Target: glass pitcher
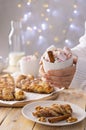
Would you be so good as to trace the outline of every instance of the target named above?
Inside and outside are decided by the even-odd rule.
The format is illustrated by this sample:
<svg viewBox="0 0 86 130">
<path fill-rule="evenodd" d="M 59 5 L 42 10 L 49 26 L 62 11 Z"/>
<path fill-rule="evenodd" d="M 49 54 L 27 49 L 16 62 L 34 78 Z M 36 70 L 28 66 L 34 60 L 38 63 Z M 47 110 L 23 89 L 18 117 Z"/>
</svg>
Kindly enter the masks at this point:
<svg viewBox="0 0 86 130">
<path fill-rule="evenodd" d="M 21 57 L 25 55 L 25 51 L 24 48 L 25 50 L 24 44 L 25 46 L 24 41 L 24 37 L 23 33 L 22 26 L 21 22 L 15 21 L 11 21 L 11 30 L 9 34 L 9 65 L 14 66 L 16 66 L 18 61 L 19 61 Z"/>
</svg>

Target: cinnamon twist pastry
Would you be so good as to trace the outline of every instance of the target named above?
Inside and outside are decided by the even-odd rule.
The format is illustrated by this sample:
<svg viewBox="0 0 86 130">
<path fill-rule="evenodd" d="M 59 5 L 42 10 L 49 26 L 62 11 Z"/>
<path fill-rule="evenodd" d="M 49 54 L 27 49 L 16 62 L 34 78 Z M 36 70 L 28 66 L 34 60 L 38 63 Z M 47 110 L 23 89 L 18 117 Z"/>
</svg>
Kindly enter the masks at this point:
<svg viewBox="0 0 86 130">
<path fill-rule="evenodd" d="M 46 93 L 46 94 L 50 93 L 54 91 L 54 89 L 48 82 L 40 80 L 36 80 L 38 81 L 34 82 L 35 81 L 31 82 L 31 83 L 29 87 L 29 92 L 31 89 L 32 92 L 41 93 Z"/>
<path fill-rule="evenodd" d="M 38 78 L 34 79 L 32 76 L 28 76 L 20 75 L 16 81 L 16 87 L 20 88 L 25 91 L 28 92 L 42 93 L 46 93 L 46 94 L 50 93 L 54 91 L 54 89 L 48 82 L 44 81 L 40 78 Z"/>
<path fill-rule="evenodd" d="M 72 109 L 70 105 L 68 104 L 62 105 L 58 104 L 54 104 L 49 107 L 40 107 L 40 105 L 38 109 L 36 106 L 36 111 L 34 112 L 33 113 L 34 116 L 39 117 L 55 117 L 63 115 L 67 115 L 67 114 L 71 115 L 72 113 Z"/>
<path fill-rule="evenodd" d="M 0 78 L 0 83 L 6 83 L 14 85 L 14 78 L 9 74 L 4 74 L 6 75 L 2 75 Z"/>
<path fill-rule="evenodd" d="M 50 107 L 54 109 L 52 110 L 54 110 L 60 114 L 71 114 L 72 113 L 72 109 L 69 104 L 63 104 L 65 105 L 59 104 L 54 104 Z"/>
<path fill-rule="evenodd" d="M 34 79 L 34 76 L 32 75 L 19 75 L 15 82 L 16 82 L 16 86 L 17 88 L 21 88 L 22 90 L 26 90 L 27 92 L 27 88 L 32 80 Z"/>
<path fill-rule="evenodd" d="M 0 76 L 0 99 L 3 100 L 10 101 L 17 100 L 21 100 L 25 99 L 25 95 L 23 91 L 21 90 L 16 90 L 15 86 L 15 82 L 13 77 L 9 74 L 4 75 Z"/>
</svg>

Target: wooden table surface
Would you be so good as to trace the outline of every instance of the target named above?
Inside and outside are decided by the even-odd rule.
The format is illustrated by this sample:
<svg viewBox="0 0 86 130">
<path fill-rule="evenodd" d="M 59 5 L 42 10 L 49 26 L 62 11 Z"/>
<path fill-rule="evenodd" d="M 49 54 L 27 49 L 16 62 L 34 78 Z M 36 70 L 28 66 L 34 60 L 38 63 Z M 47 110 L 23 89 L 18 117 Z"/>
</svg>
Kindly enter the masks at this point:
<svg viewBox="0 0 86 130">
<path fill-rule="evenodd" d="M 6 107 L 0 107 L 0 130 L 84 130 L 84 127 L 86 123 L 86 120 L 85 119 L 82 121 L 78 123 L 72 125 L 66 126 L 55 127 L 55 126 L 53 127 L 39 124 L 34 122 L 27 119 L 22 115 L 21 110 L 22 108 Z M 85 109 L 86 99 L 86 95 L 83 91 L 79 91 L 74 89 L 67 89 L 69 90 L 64 90 L 60 92 L 56 100 L 68 101 L 75 104 L 79 105 L 81 108 Z"/>
</svg>

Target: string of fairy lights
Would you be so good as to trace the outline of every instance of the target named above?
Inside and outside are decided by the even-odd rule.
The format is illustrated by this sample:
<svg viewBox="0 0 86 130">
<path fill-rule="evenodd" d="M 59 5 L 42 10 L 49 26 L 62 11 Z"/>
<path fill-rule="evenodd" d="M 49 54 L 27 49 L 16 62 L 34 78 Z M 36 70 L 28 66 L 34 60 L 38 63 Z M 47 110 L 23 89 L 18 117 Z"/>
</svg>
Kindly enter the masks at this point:
<svg viewBox="0 0 86 130">
<path fill-rule="evenodd" d="M 64 1 L 58 0 L 18 0 L 18 2 L 17 6 L 20 10 L 24 10 L 24 13 L 20 20 L 22 23 L 24 32 L 25 42 L 27 46 L 27 48 L 30 48 L 34 51 L 32 52 L 36 51 L 36 50 L 41 52 L 42 53 L 45 49 L 46 48 L 52 44 L 59 47 L 66 46 L 71 47 L 75 46 L 78 42 L 79 37 L 85 32 L 83 32 L 84 28 L 84 24 L 86 17 L 84 12 L 86 7 L 85 2 L 85 0 L 71 0 L 73 1 L 65 0 Z"/>
</svg>

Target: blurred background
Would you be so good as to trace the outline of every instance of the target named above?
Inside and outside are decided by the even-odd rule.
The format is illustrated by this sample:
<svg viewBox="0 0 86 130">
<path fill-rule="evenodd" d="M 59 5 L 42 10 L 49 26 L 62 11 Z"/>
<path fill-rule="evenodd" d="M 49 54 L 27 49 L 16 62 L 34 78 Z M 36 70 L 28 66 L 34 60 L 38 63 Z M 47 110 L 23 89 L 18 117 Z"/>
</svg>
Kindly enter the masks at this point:
<svg viewBox="0 0 86 130">
<path fill-rule="evenodd" d="M 7 57 L 9 53 L 9 41 L 8 37 L 11 29 L 11 20 L 21 22 L 22 26 L 23 37 L 24 43 L 24 52 L 25 50 L 26 54 L 30 54 L 39 53 L 39 55 L 43 54 L 46 48 L 53 44 L 58 47 L 60 47 L 67 46 L 71 48 L 78 44 L 79 43 L 79 39 L 83 34 L 84 36 L 84 30 L 85 32 L 84 26 L 86 18 L 86 0 L 0 0 L 0 55 L 4 57 Z"/>
</svg>

